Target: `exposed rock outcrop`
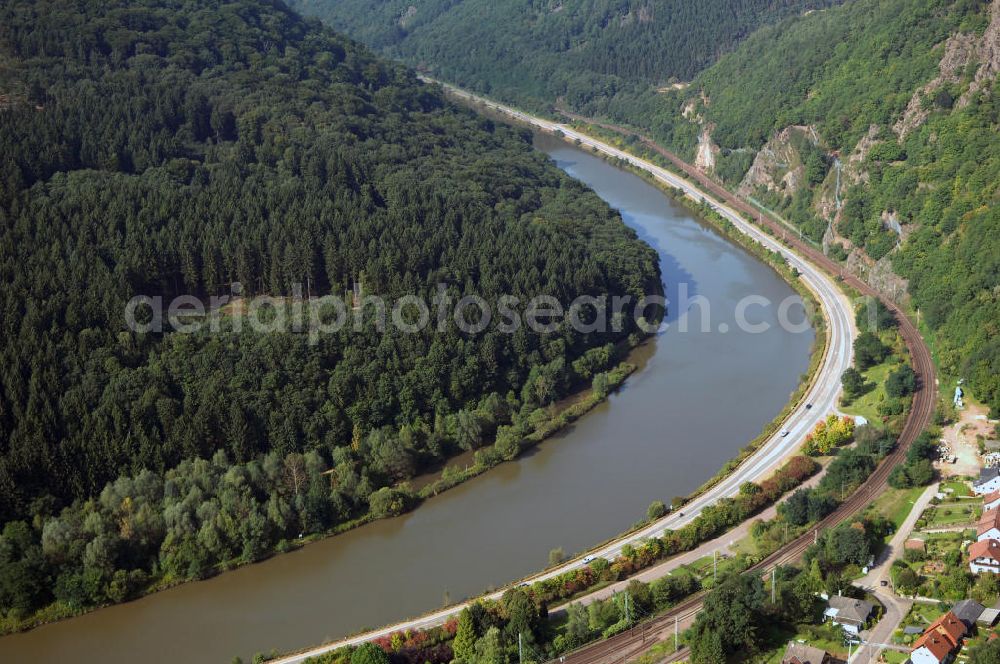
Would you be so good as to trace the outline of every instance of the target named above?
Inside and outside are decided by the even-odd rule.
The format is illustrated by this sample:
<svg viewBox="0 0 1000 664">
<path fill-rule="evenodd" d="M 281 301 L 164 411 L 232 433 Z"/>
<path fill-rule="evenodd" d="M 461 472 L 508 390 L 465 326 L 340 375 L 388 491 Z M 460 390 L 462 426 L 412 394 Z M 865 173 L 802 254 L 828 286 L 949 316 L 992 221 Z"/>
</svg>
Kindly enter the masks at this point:
<svg viewBox="0 0 1000 664">
<path fill-rule="evenodd" d="M 908 297 L 907 291 L 908 281 L 894 273 L 892 269 L 890 254 L 885 256 L 878 261 L 874 261 L 860 249 L 856 247 L 850 251 L 845 266 L 848 270 L 864 281 L 881 294 L 898 303 L 903 303 Z"/>
<path fill-rule="evenodd" d="M 864 164 L 872 148 L 881 141 L 879 135 L 881 131 L 879 125 L 871 124 L 866 135 L 859 140 L 854 149 L 845 162 L 842 177 L 844 183 L 850 184 L 867 183 L 870 176 L 864 168 Z"/>
<path fill-rule="evenodd" d="M 902 116 L 893 127 L 894 132 L 902 139 L 925 121 L 930 112 L 924 100 L 946 85 L 958 83 L 965 69 L 978 55 L 981 47 L 978 39 L 973 35 L 960 33 L 951 36 L 944 43 L 944 53 L 939 64 L 939 75 L 913 94 Z"/>
<path fill-rule="evenodd" d="M 810 140 L 815 145 L 818 138 L 812 126 L 790 126 L 776 133 L 757 154 L 752 165 L 745 175 L 737 190 L 740 196 L 751 196 L 756 189 L 761 188 L 791 195 L 798 191 L 804 180 L 805 169 L 799 151 L 795 146 L 796 139 Z"/>
<path fill-rule="evenodd" d="M 699 142 L 695 162 L 696 167 L 704 171 L 713 171 L 716 164 L 716 157 L 721 150 L 714 142 L 711 137 L 711 132 L 715 125 L 704 126 L 699 136 Z"/>
<path fill-rule="evenodd" d="M 983 89 L 987 88 L 1000 72 L 1000 0 L 994 0 L 991 9 L 991 22 L 978 44 L 977 54 L 980 65 L 969 88 L 960 98 L 958 103 L 960 107 L 967 105 L 974 95 Z"/>
</svg>

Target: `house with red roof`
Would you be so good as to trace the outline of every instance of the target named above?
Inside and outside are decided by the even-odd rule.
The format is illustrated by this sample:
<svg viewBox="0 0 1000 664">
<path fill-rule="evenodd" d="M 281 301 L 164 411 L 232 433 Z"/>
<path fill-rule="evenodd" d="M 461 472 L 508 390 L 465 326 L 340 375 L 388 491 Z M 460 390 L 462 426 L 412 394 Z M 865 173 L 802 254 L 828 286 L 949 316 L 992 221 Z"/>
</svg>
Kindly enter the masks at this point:
<svg viewBox="0 0 1000 664">
<path fill-rule="evenodd" d="M 989 493 L 984 496 L 983 507 L 983 511 L 986 512 L 1000 507 L 1000 490 Z"/>
<path fill-rule="evenodd" d="M 1000 509 L 993 509 L 983 513 L 977 525 L 977 540 L 984 540 L 989 539 L 1000 540 Z"/>
<path fill-rule="evenodd" d="M 950 611 L 942 616 L 928 627 L 920 638 L 914 643 L 914 647 L 910 654 L 911 664 L 948 664 L 953 658 L 967 632 L 965 624 Z"/>
<path fill-rule="evenodd" d="M 973 543 L 969 548 L 969 563 L 971 572 L 975 574 L 986 572 L 997 574 L 1000 573 L 1000 541 L 993 539 L 985 539 Z"/>
</svg>

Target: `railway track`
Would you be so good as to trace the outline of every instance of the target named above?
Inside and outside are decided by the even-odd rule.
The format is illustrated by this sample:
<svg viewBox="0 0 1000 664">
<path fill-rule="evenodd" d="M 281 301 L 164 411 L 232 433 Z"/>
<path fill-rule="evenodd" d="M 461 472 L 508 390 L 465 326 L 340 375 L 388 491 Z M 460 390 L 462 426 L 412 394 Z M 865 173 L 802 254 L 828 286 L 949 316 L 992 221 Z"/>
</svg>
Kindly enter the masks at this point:
<svg viewBox="0 0 1000 664">
<path fill-rule="evenodd" d="M 832 513 L 820 521 L 813 529 L 777 550 L 745 572 L 765 574 L 775 567 L 795 562 L 800 558 L 819 532 L 855 517 L 878 495 L 886 489 L 888 477 L 892 470 L 905 456 L 910 445 L 931 422 L 936 404 L 936 387 L 935 370 L 930 352 L 917 328 L 895 303 L 882 299 L 899 320 L 899 330 L 907 346 L 919 384 L 913 398 L 911 410 L 894 448 L 879 465 L 869 478 Z M 688 622 L 700 611 L 705 593 L 699 593 L 673 607 L 670 611 L 626 632 L 571 652 L 559 660 L 566 664 L 614 664 L 628 661 L 671 635 L 676 623 Z M 881 298 L 876 291 L 816 249 L 795 237 L 787 237 L 787 229 L 767 216 L 760 216 L 757 210 L 706 175 L 645 137 L 640 137 L 645 145 L 670 161 L 685 174 L 721 201 L 751 219 L 756 219 L 812 263 L 865 295 Z M 685 647 L 666 658 L 664 662 L 682 661 L 689 653 Z M 622 130 L 613 126 L 603 125 L 608 128 Z"/>
</svg>

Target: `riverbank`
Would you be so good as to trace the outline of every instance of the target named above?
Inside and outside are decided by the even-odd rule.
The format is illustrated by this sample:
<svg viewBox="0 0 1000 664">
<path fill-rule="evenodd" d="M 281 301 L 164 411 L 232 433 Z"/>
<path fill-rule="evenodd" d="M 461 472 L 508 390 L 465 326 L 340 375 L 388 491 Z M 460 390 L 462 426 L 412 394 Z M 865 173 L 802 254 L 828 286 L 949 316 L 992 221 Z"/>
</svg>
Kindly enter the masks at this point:
<svg viewBox="0 0 1000 664">
<path fill-rule="evenodd" d="M 701 222 L 708 224 L 774 270 L 785 282 L 802 297 L 810 322 L 816 333 L 815 341 L 811 350 L 808 369 L 802 376 L 800 383 L 782 410 L 764 426 L 760 434 L 753 439 L 699 488 L 685 496 L 675 497 L 671 502 L 673 507 L 680 507 L 709 490 L 733 472 L 779 430 L 782 423 L 795 408 L 801 406 L 806 395 L 814 385 L 829 345 L 830 332 L 815 292 L 799 279 L 799 275 L 779 253 L 768 249 L 735 226 L 702 199 L 698 203 L 683 190 L 669 186 L 646 169 L 591 147 L 591 153 L 614 166 L 638 176 L 687 209 Z M 455 89 L 444 84 L 445 92 L 451 92 L 454 99 L 480 112 L 538 130 L 538 126 L 527 121 L 522 114 L 513 116 L 496 105 L 491 106 L 479 100 L 454 93 Z M 583 149 L 580 143 L 558 130 L 547 132 L 576 147 Z M 618 537 L 625 537 L 632 531 L 626 531 Z M 610 542 L 602 542 L 598 547 Z"/>
<path fill-rule="evenodd" d="M 602 374 L 607 377 L 599 391 L 592 387 L 578 389 L 561 400 L 562 407 L 556 408 L 541 421 L 536 423 L 533 430 L 518 440 L 515 446 L 498 451 L 495 439 L 475 452 L 473 465 L 460 469 L 446 462 L 436 481 L 427 482 L 419 491 L 411 491 L 406 482 L 394 488 L 405 496 L 401 510 L 378 516 L 372 511 L 340 524 L 325 532 L 306 534 L 294 540 L 281 540 L 273 550 L 252 561 L 234 559 L 223 562 L 203 577 L 194 579 L 160 578 L 126 601 L 135 600 L 188 583 L 197 582 L 245 566 L 265 561 L 274 556 L 292 552 L 314 543 L 343 534 L 383 518 L 390 518 L 418 508 L 421 503 L 478 476 L 503 463 L 513 461 L 521 455 L 562 430 L 603 402 L 620 387 L 637 368 L 635 364 L 624 361 Z M 85 615 L 120 603 L 112 603 L 83 607 L 73 607 L 63 602 L 57 601 L 20 620 L 9 615 L 0 617 L 0 636 L 21 632 L 55 622 Z M 646 340 L 639 339 L 637 346 Z"/>
</svg>

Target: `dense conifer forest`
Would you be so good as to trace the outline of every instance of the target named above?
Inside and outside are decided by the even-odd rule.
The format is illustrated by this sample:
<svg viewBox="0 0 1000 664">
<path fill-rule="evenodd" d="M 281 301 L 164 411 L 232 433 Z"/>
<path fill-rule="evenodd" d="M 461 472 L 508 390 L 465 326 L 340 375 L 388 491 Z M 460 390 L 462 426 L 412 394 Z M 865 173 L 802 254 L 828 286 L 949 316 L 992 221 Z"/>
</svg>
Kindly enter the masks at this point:
<svg viewBox="0 0 1000 664">
<path fill-rule="evenodd" d="M 455 453 L 492 443 L 508 457 L 552 402 L 579 384 L 597 383 L 617 358 L 616 345 L 638 336 L 637 322 L 627 317 L 621 332 L 574 333 L 566 324 L 550 335 L 531 331 L 462 333 L 453 325 L 412 334 L 371 324 L 322 336 L 315 344 L 304 333 L 242 331 L 223 314 L 218 333 L 136 332 L 125 326 L 125 304 L 134 296 L 227 295 L 238 281 L 245 295 L 288 296 L 301 283 L 307 295 L 342 294 L 359 281 L 368 295 L 432 297 L 444 282 L 452 295 L 532 297 L 543 292 L 567 303 L 580 294 L 641 296 L 660 287 L 656 255 L 596 195 L 568 178 L 530 147 L 530 136 L 455 107 L 403 67 L 380 60 L 358 45 L 276 3 L 251 0 L 98 0 L 72 2 L 3 2 L 0 14 L 0 411 L 0 608 L 15 621 L 54 599 L 66 610 L 123 599 L 154 585 L 207 574 L 219 564 L 251 561 L 303 533 L 328 530 L 363 514 L 397 514 L 409 497 L 395 485 Z"/>
</svg>

